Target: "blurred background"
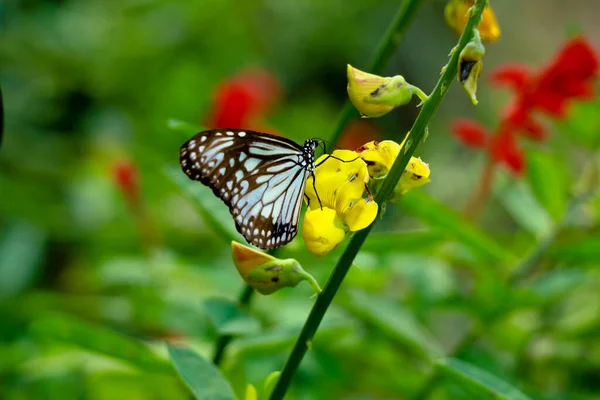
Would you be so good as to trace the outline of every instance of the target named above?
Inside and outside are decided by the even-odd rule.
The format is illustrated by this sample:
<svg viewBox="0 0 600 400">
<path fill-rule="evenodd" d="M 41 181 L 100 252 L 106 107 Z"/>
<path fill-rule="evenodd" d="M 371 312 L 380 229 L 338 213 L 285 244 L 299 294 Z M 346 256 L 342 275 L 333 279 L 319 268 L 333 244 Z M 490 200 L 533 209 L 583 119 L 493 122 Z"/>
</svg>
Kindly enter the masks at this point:
<svg viewBox="0 0 600 400">
<path fill-rule="evenodd" d="M 346 63 L 364 69 L 401 1 L 384 0 L 331 1 L 216 0 L 194 1 L 140 0 L 17 0 L 0 2 L 0 77 L 5 109 L 5 129 L 0 155 L 0 399 L 189 399 L 186 388 L 166 366 L 165 340 L 189 345 L 210 358 L 219 331 L 205 301 L 216 296 L 236 300 L 244 285 L 231 262 L 230 246 L 198 212 L 198 199 L 230 229 L 233 225 L 225 206 L 200 187 L 178 181 L 178 147 L 198 129 L 228 123 L 284 135 L 300 143 L 309 137 L 329 138 L 346 98 Z M 560 240 L 586 239 L 585 258 L 544 258 L 542 270 L 560 273 L 528 279 L 518 285 L 502 284 L 499 276 L 546 239 L 555 225 L 529 191 L 531 176 L 516 177 L 502 170 L 494 184 L 494 193 L 474 228 L 515 253 L 515 262 L 484 259 L 409 208 L 390 206 L 374 232 L 409 232 L 406 242 L 368 245 L 359 255 L 295 379 L 290 399 L 342 399 L 483 398 L 441 378 L 429 391 L 432 367 L 426 360 L 433 354 L 451 354 L 472 328 L 477 332 L 459 357 L 507 381 L 537 399 L 600 399 L 600 284 L 596 211 L 578 215 L 567 234 L 560 230 Z M 466 148 L 449 134 L 452 118 L 469 116 L 493 130 L 511 94 L 488 86 L 485 72 L 508 61 L 542 66 L 573 32 L 582 32 L 594 48 L 600 48 L 600 5 L 597 1 L 507 0 L 492 2 L 503 34 L 496 43 L 487 44 L 476 109 L 457 84 L 450 89 L 416 155 L 430 164 L 432 182 L 420 190 L 449 209 L 461 210 L 469 199 L 485 161 L 485 155 Z M 280 369 L 313 302 L 308 284 L 255 298 L 243 332 L 228 348 L 222 370 L 240 396 L 248 382 L 260 387 L 268 373 Z M 433 88 L 458 36 L 444 23 L 445 0 L 424 1 L 383 75 L 401 75 L 427 92 Z M 352 120 L 340 144 L 351 149 L 373 139 L 403 139 L 419 111 L 416 100 L 378 120 Z M 551 124 L 548 142 L 534 145 L 559 160 L 575 182 L 579 163 L 592 153 L 571 143 Z M 341 249 L 321 259 L 306 252 L 300 236 L 277 255 L 296 258 L 323 286 Z M 254 85 L 261 99 L 251 113 L 231 115 L 230 110 L 244 109 L 244 85 Z M 125 342 L 105 343 L 115 331 Z M 514 307 L 497 315 L 509 303 Z M 140 350 L 131 343 L 144 342 Z"/>
</svg>

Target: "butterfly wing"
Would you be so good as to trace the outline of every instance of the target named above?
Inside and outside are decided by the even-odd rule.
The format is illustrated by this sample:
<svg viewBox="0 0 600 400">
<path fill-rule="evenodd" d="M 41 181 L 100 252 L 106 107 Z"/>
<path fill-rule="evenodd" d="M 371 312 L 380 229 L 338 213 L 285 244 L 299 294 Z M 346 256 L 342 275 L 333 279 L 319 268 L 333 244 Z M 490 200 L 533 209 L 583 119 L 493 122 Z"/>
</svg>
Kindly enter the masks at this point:
<svg viewBox="0 0 600 400">
<path fill-rule="evenodd" d="M 229 208 L 238 230 L 251 244 L 264 249 L 279 247 L 291 241 L 296 235 L 306 179 L 309 171 L 302 162 L 303 158 L 302 147 L 287 139 L 263 133 L 245 130 L 225 129 L 217 129 L 200 132 L 180 147 L 180 163 L 183 170 L 190 179 L 197 180 L 210 187 L 213 191 Z"/>
</svg>

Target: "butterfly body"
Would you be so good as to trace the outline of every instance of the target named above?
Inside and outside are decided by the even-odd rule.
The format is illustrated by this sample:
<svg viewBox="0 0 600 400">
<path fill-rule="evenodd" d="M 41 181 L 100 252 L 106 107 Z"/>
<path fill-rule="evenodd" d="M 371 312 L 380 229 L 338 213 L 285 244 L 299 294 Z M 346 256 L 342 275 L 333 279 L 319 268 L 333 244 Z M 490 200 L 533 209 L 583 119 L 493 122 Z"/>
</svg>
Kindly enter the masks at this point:
<svg viewBox="0 0 600 400">
<path fill-rule="evenodd" d="M 183 171 L 190 179 L 199 181 L 212 189 L 213 193 L 227 205 L 234 219 L 237 229 L 248 242 L 264 249 L 274 248 L 286 244 L 296 236 L 306 180 L 314 171 L 314 151 L 318 144 L 317 140 L 309 139 L 301 146 L 292 141 L 282 137 L 247 130 L 229 129 L 214 129 L 198 133 L 180 147 L 180 163 Z"/>
</svg>

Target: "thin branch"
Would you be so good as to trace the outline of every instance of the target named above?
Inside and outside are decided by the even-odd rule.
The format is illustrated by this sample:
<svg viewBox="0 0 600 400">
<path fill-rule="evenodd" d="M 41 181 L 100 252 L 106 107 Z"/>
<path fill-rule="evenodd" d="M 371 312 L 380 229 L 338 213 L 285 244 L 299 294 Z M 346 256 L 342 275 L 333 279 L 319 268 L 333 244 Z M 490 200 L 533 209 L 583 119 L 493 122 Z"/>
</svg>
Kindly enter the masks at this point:
<svg viewBox="0 0 600 400">
<path fill-rule="evenodd" d="M 400 42 L 404 32 L 412 20 L 418 8 L 423 2 L 423 0 L 404 0 L 397 13 L 379 44 L 369 65 L 369 70 L 375 73 L 379 73 L 387 64 L 397 46 Z M 346 100 L 344 107 L 340 113 L 330 141 L 335 144 L 339 139 L 343 130 L 356 113 L 356 112 L 349 100 Z M 213 357 L 214 364 L 219 365 L 222 359 L 224 352 L 231 341 L 233 337 L 227 336 L 220 336 L 217 340 Z M 240 306 L 247 307 L 250 302 L 254 292 L 252 288 L 246 285 L 241 293 L 239 302 Z"/>
<path fill-rule="evenodd" d="M 423 140 L 427 126 L 433 117 L 449 87 L 456 78 L 458 60 L 460 52 L 467 44 L 473 35 L 473 31 L 480 19 L 487 0 L 476 0 L 465 28 L 453 52 L 448 64 L 445 68 L 430 97 L 424 104 L 409 134 L 402 156 L 397 158 L 376 196 L 375 201 L 380 205 L 390 197 L 418 144 Z M 283 399 L 290 385 L 291 381 L 311 342 L 328 308 L 366 238 L 372 228 L 373 224 L 367 228 L 355 234 L 338 261 L 323 291 L 318 297 L 311 311 L 284 367 L 270 399 L 274 400 Z"/>
</svg>

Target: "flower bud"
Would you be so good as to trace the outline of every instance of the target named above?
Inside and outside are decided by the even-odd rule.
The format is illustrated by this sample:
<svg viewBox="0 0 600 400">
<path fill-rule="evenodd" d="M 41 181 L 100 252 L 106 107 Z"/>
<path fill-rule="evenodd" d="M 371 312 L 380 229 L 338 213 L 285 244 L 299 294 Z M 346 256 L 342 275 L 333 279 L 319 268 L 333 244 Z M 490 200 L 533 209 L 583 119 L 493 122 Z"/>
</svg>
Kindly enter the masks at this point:
<svg viewBox="0 0 600 400">
<path fill-rule="evenodd" d="M 318 294 L 321 290 L 316 280 L 311 275 L 304 271 L 298 262 L 294 259 L 281 260 L 262 252 L 232 241 L 232 254 L 235 266 L 246 283 L 263 295 L 268 295 L 284 287 L 294 287 L 303 280 L 307 280 Z"/>
<path fill-rule="evenodd" d="M 479 33 L 475 28 L 473 37 L 469 43 L 464 47 L 459 56 L 458 67 L 458 79 L 467 93 L 470 97 L 473 104 L 477 106 L 478 102 L 476 98 L 477 82 L 482 69 L 482 59 L 485 53 L 485 50 L 482 44 Z"/>
<path fill-rule="evenodd" d="M 380 117 L 386 114 L 396 107 L 409 103 L 414 93 L 418 95 L 424 102 L 428 97 L 419 89 L 407 83 L 405 79 L 399 75 L 392 77 L 383 77 L 367 73 L 348 65 L 347 70 L 348 84 L 347 89 L 351 102 L 360 113 L 363 118 L 373 118 Z"/>
</svg>

